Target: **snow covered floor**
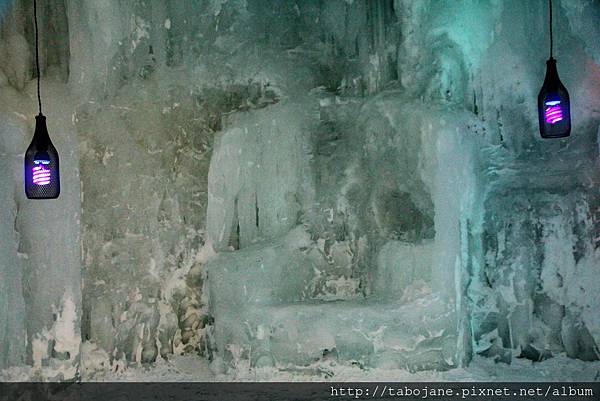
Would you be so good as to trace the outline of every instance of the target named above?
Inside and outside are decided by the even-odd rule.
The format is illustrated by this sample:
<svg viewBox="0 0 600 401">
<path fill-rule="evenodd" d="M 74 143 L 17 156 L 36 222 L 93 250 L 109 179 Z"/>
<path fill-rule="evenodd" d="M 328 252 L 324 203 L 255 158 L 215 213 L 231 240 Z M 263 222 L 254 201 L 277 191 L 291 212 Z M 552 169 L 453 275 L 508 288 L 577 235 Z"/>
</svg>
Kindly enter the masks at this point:
<svg viewBox="0 0 600 401">
<path fill-rule="evenodd" d="M 476 358 L 468 368 L 440 372 L 426 371 L 412 373 L 405 370 L 365 369 L 349 365 L 339 365 L 333 361 L 325 362 L 304 368 L 297 367 L 284 370 L 269 368 L 248 369 L 244 366 L 226 374 L 216 373 L 219 369 L 218 363 L 209 364 L 207 360 L 193 356 L 175 356 L 168 361 L 161 359 L 151 367 L 131 367 L 115 372 L 97 373 L 82 380 L 87 381 L 110 382 L 116 381 L 120 382 L 133 381 L 147 382 L 232 381 L 381 381 L 407 382 L 438 381 L 544 381 L 552 382 L 563 381 L 600 381 L 600 362 L 586 362 L 569 358 L 563 355 L 535 364 L 525 359 L 515 359 L 511 365 L 495 363 L 490 359 Z"/>
</svg>

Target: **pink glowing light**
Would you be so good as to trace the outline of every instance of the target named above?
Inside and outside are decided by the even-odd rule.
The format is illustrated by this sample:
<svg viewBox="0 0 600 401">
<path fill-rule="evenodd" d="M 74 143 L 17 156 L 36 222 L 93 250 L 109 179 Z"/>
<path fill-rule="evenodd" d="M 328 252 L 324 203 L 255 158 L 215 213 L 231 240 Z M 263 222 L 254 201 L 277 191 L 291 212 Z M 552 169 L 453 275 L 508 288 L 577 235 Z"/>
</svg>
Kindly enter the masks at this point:
<svg viewBox="0 0 600 401">
<path fill-rule="evenodd" d="M 50 169 L 49 169 L 44 166 L 50 163 L 46 160 L 36 160 L 33 162 L 37 165 L 33 167 L 33 176 L 32 180 L 34 185 L 46 185 L 50 184 L 51 180 L 51 173 Z"/>
<path fill-rule="evenodd" d="M 563 120 L 563 114 L 562 109 L 560 105 L 560 100 L 551 101 L 545 102 L 546 106 L 545 111 L 545 119 L 546 123 L 553 124 Z"/>
</svg>

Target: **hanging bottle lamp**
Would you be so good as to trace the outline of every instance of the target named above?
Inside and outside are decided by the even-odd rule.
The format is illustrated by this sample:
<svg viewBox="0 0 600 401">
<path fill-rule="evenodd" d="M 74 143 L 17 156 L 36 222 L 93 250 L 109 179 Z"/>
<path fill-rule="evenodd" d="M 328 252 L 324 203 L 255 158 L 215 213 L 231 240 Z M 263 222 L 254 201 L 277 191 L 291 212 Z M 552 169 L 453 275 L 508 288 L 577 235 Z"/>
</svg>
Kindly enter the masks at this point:
<svg viewBox="0 0 600 401">
<path fill-rule="evenodd" d="M 59 197 L 60 191 L 59 162 L 59 155 L 52 143 L 49 136 L 46 124 L 46 118 L 42 113 L 42 108 L 40 88 L 39 46 L 38 41 L 37 7 L 36 0 L 33 1 L 35 33 L 36 67 L 37 77 L 37 93 L 39 109 L 39 113 L 36 117 L 36 124 L 33 138 L 25 154 L 24 163 L 25 191 L 27 198 L 32 199 L 54 199 Z"/>
<path fill-rule="evenodd" d="M 570 102 L 569 95 L 565 87 L 560 80 L 557 70 L 556 61 L 553 57 L 552 9 L 552 0 L 549 0 L 549 16 L 550 38 L 550 58 L 546 61 L 547 66 L 545 79 L 538 96 L 538 109 L 540 132 L 542 138 L 561 138 L 568 137 L 571 131 Z"/>
</svg>

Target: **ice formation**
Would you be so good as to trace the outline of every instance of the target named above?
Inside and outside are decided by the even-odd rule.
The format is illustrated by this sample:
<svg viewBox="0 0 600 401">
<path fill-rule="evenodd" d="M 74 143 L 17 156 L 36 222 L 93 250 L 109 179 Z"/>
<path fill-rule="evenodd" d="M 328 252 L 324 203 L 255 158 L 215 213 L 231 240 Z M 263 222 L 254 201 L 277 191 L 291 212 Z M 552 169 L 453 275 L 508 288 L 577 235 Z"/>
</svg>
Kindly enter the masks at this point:
<svg viewBox="0 0 600 401">
<path fill-rule="evenodd" d="M 28 202 L 22 190 L 22 156 L 32 134 L 36 108 L 31 0 L 18 0 L 0 8 L 0 168 L 0 204 L 0 378 L 51 380 L 101 377 L 101 373 L 168 361 L 184 354 L 209 362 L 214 371 L 244 378 L 243 368 L 296 371 L 330 360 L 375 371 L 471 369 L 469 363 L 501 362 L 495 376 L 526 358 L 550 366 L 594 366 L 600 358 L 600 160 L 599 156 L 600 114 L 600 5 L 594 0 L 555 0 L 555 53 L 561 78 L 571 94 L 572 132 L 569 139 L 548 141 L 538 137 L 536 99 L 544 74 L 548 35 L 546 3 L 511 0 L 379 0 L 375 1 L 159 0 L 51 0 L 40 3 L 42 90 L 50 135 L 61 156 L 62 194 L 57 201 Z"/>
</svg>

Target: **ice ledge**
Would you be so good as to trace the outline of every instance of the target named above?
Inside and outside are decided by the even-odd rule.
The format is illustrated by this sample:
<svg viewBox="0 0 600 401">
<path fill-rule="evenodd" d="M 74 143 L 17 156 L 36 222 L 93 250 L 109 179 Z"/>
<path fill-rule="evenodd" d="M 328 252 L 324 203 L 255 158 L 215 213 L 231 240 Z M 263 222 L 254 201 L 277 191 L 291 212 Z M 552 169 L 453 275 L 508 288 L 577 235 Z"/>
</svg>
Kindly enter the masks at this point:
<svg viewBox="0 0 600 401">
<path fill-rule="evenodd" d="M 405 304 L 398 301 L 383 302 L 373 299 L 327 302 L 314 301 L 272 306 L 252 305 L 233 313 L 221 313 L 215 320 L 215 336 L 218 348 L 226 359 L 231 360 L 237 357 L 250 359 L 252 366 L 309 365 L 324 358 L 333 356 L 339 361 L 353 362 L 363 366 L 385 368 L 399 368 L 413 371 L 422 370 L 446 370 L 457 365 L 456 351 L 457 334 L 448 329 L 456 319 L 454 310 L 435 295 L 430 295 Z"/>
<path fill-rule="evenodd" d="M 214 318 L 213 343 L 216 352 L 234 365 L 237 359 L 249 359 L 253 366 L 267 366 L 308 365 L 325 358 L 335 358 L 339 361 L 353 362 L 362 366 L 416 370 L 444 370 L 458 365 L 456 319 L 454 307 L 438 294 L 427 293 L 407 303 L 402 300 L 376 297 L 338 301 L 322 301 L 311 298 L 311 289 L 320 261 L 311 250 L 310 241 L 302 236 L 303 230 L 299 227 L 282 240 L 269 244 L 221 254 L 207 264 L 210 311 Z"/>
</svg>

